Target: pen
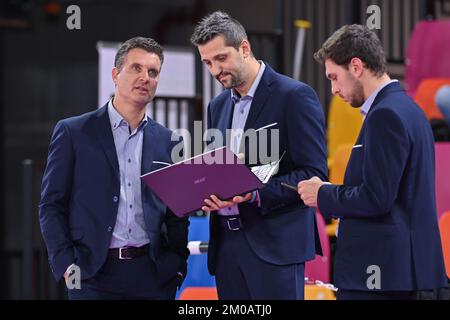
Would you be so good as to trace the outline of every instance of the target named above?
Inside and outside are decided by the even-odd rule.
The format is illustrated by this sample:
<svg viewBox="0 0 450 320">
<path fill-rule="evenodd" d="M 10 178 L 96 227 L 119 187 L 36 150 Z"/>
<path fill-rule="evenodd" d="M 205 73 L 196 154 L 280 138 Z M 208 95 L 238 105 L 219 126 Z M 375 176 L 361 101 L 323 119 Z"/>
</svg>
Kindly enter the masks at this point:
<svg viewBox="0 0 450 320">
<path fill-rule="evenodd" d="M 283 182 L 281 182 L 281 185 L 293 191 L 298 192 L 298 191 L 297 187 L 291 185 Z"/>
</svg>

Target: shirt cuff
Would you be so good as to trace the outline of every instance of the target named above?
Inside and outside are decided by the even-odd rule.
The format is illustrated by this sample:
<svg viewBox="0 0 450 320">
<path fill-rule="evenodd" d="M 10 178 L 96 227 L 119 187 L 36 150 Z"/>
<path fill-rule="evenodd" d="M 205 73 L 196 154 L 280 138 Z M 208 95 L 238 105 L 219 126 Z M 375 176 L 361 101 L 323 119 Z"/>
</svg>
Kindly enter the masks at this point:
<svg viewBox="0 0 450 320">
<path fill-rule="evenodd" d="M 262 206 L 261 205 L 259 193 L 258 191 L 253 191 L 252 196 L 251 203 L 255 203 L 257 200 L 258 207 Z"/>
<path fill-rule="evenodd" d="M 325 219 L 330 219 L 334 217 L 337 218 L 340 218 L 335 215 L 334 215 L 332 206 L 330 205 L 328 200 L 327 197 L 330 198 L 329 196 L 334 190 L 335 185 L 329 184 L 331 183 L 326 183 L 321 186 L 318 191 L 317 198 L 317 208 Z"/>
</svg>

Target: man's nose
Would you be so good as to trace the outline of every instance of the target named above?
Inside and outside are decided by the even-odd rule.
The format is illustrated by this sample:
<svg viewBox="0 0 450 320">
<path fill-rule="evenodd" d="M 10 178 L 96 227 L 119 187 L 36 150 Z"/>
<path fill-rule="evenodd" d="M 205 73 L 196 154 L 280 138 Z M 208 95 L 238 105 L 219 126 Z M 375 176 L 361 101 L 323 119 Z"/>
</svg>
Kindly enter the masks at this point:
<svg viewBox="0 0 450 320">
<path fill-rule="evenodd" d="M 140 77 L 144 82 L 148 82 L 150 79 L 150 78 L 148 70 L 144 70 L 146 69 L 142 70 L 141 75 L 140 73 Z"/>
<path fill-rule="evenodd" d="M 335 95 L 339 93 L 339 90 L 336 85 L 332 84 L 331 85 L 331 89 L 332 95 Z"/>
<path fill-rule="evenodd" d="M 212 75 L 216 77 L 217 76 L 221 73 L 222 70 L 219 64 L 213 62 L 210 67 L 210 71 Z"/>
</svg>

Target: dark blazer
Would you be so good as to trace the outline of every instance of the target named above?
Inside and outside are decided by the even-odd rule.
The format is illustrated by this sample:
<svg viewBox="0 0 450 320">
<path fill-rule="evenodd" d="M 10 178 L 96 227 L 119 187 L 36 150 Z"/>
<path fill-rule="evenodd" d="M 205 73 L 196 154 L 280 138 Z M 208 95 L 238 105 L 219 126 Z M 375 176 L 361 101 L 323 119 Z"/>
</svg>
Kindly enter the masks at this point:
<svg viewBox="0 0 450 320">
<path fill-rule="evenodd" d="M 240 215 L 244 226 L 243 231 L 250 246 L 262 260 L 279 265 L 299 263 L 314 259 L 316 252 L 321 253 L 320 243 L 318 239 L 315 217 L 315 209 L 306 207 L 296 193 L 280 185 L 280 181 L 296 186 L 299 181 L 316 176 L 326 180 L 327 174 L 327 167 L 325 145 L 324 117 L 322 108 L 315 93 L 309 86 L 277 73 L 267 65 L 253 99 L 244 130 L 251 128 L 257 129 L 270 124 L 278 123 L 270 129 L 279 129 L 279 155 L 286 151 L 278 172 L 260 191 L 261 208 L 255 203 L 244 203 L 239 205 Z M 225 130 L 231 128 L 233 109 L 230 89 L 228 89 L 212 100 L 208 108 L 208 128 L 218 128 L 225 136 Z M 210 238 L 208 256 L 208 266 L 211 274 L 215 274 L 218 219 L 212 212 L 210 224 Z M 262 129 L 258 134 L 258 153 L 262 143 L 266 144 L 267 150 L 271 150 L 271 136 L 261 142 Z M 249 143 L 245 143 L 246 164 L 250 164 Z M 264 160 L 258 157 L 257 165 Z"/>
<path fill-rule="evenodd" d="M 367 270 L 369 266 L 374 265 L 380 268 L 381 291 L 417 290 L 447 286 L 437 219 L 435 200 L 434 142 L 431 128 L 422 111 L 405 93 L 398 83 L 394 82 L 383 88 L 378 94 L 366 118 L 349 160 L 343 186 L 325 185 L 320 188 L 318 198 L 319 209 L 325 217 L 337 216 L 341 218 L 338 233 L 335 261 L 335 284 L 338 288 L 357 290 L 368 290 L 367 280 L 373 272 Z"/>
<path fill-rule="evenodd" d="M 117 216 L 120 187 L 119 165 L 106 105 L 98 110 L 58 122 L 54 130 L 49 149 L 48 160 L 42 183 L 42 193 L 39 208 L 40 223 L 43 237 L 47 246 L 50 265 L 56 279 L 60 279 L 70 264 L 75 263 L 80 266 L 82 279 L 92 277 L 105 262 Z M 175 276 L 178 270 L 186 274 L 187 244 L 188 220 L 177 218 L 143 183 L 142 188 L 143 211 L 148 235 L 150 242 L 150 257 L 156 262 L 160 280 L 163 282 Z M 171 131 L 149 119 L 144 131 L 141 171 L 145 173 L 158 169 L 161 165 L 153 164 L 153 160 L 167 162 L 171 161 L 171 149 L 178 141 L 171 141 Z"/>
</svg>

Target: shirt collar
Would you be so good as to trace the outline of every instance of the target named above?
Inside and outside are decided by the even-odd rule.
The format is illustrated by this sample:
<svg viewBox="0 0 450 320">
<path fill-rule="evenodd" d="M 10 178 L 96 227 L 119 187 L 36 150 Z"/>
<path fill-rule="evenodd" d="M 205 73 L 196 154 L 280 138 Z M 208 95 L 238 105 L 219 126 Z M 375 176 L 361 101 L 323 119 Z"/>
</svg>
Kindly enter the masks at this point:
<svg viewBox="0 0 450 320">
<path fill-rule="evenodd" d="M 391 80 L 379 86 L 366 100 L 360 108 L 360 112 L 365 116 L 369 111 L 376 97 L 381 90 L 388 85 L 394 82 L 398 82 L 398 80 L 394 79 Z"/>
<path fill-rule="evenodd" d="M 115 108 L 113 104 L 113 99 L 112 97 L 108 103 L 108 113 L 110 120 L 111 128 L 114 130 L 118 128 L 122 123 L 126 123 L 128 125 L 127 121 L 123 118 Z M 147 124 L 148 120 L 148 116 L 147 111 L 146 112 L 138 127 L 138 129 L 145 126 Z"/>
<path fill-rule="evenodd" d="M 257 61 L 260 63 L 260 67 L 256 77 L 251 86 L 246 96 L 244 97 L 248 97 L 253 98 L 257 88 L 259 84 L 263 74 L 266 67 L 263 61 L 259 60 Z M 234 101 L 238 101 L 242 98 L 235 89 L 231 89 L 231 96 Z"/>
<path fill-rule="evenodd" d="M 108 104 L 108 113 L 110 120 L 111 127 L 113 130 L 117 129 L 120 125 L 122 121 L 124 121 L 123 117 L 120 115 L 113 105 L 112 100 L 114 99 L 111 99 Z"/>
</svg>

